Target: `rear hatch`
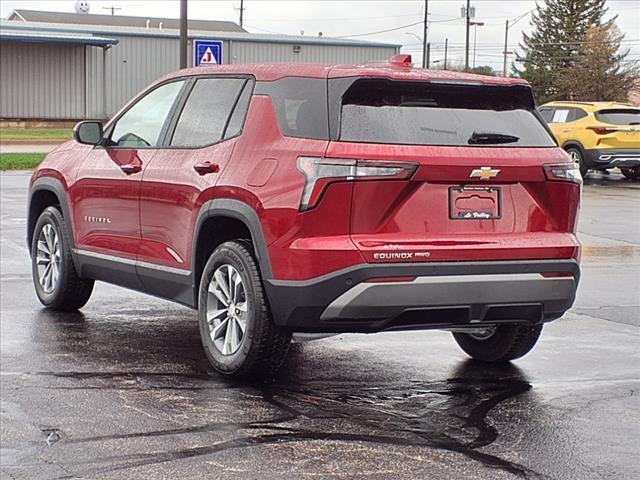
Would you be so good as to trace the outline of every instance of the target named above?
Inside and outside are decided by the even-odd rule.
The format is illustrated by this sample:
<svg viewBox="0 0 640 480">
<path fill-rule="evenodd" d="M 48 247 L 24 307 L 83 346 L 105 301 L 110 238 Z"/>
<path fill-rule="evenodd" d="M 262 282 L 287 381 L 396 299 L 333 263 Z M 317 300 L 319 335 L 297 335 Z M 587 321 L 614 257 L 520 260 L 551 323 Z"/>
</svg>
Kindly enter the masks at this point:
<svg viewBox="0 0 640 480">
<path fill-rule="evenodd" d="M 626 108 L 612 108 L 608 109 L 603 109 L 595 113 L 595 118 L 600 122 L 597 126 L 588 127 L 598 135 L 597 148 L 612 148 L 633 149 L 640 150 L 640 109 Z"/>
<path fill-rule="evenodd" d="M 581 180 L 565 153 L 560 150 L 536 113 L 531 90 L 527 85 L 493 86 L 473 84 L 400 81 L 383 78 L 330 79 L 329 91 L 332 138 L 325 157 L 337 163 L 354 161 L 350 230 L 351 239 L 367 261 L 372 263 L 520 259 L 572 258 L 578 255 L 578 244 L 574 235 Z"/>
</svg>

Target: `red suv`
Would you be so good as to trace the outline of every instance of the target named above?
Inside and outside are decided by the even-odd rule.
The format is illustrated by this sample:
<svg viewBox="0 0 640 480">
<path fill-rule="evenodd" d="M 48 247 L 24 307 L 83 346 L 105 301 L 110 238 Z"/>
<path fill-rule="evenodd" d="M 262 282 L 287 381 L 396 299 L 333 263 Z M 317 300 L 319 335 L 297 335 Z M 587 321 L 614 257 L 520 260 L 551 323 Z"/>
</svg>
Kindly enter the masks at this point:
<svg viewBox="0 0 640 480">
<path fill-rule="evenodd" d="M 582 180 L 576 166 L 557 145 L 535 108 L 531 88 L 522 80 L 411 68 L 410 58 L 399 56 L 380 66 L 234 65 L 184 70 L 165 76 L 136 97 L 105 125 L 89 121 L 77 124 L 74 140 L 52 151 L 31 178 L 28 229 L 35 289 L 44 306 L 61 310 L 79 309 L 89 300 L 95 279 L 116 284 L 197 308 L 205 353 L 218 372 L 236 376 L 271 373 L 283 363 L 293 333 L 379 332 L 384 330 L 439 329 L 452 331 L 456 341 L 471 357 L 490 362 L 510 361 L 527 353 L 539 338 L 543 323 L 559 318 L 573 303 L 578 282 L 580 247 L 575 234 Z"/>
</svg>

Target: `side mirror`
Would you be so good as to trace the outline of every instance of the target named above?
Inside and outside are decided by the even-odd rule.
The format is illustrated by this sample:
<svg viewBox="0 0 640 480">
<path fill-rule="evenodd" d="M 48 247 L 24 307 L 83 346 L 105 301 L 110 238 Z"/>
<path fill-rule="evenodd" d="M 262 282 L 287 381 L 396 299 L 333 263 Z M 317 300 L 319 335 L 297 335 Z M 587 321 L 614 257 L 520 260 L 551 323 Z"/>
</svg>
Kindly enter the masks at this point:
<svg viewBox="0 0 640 480">
<path fill-rule="evenodd" d="M 97 121 L 82 121 L 75 125 L 73 132 L 74 139 L 80 144 L 95 145 L 101 144 L 103 140 L 103 134 L 102 123 Z"/>
</svg>

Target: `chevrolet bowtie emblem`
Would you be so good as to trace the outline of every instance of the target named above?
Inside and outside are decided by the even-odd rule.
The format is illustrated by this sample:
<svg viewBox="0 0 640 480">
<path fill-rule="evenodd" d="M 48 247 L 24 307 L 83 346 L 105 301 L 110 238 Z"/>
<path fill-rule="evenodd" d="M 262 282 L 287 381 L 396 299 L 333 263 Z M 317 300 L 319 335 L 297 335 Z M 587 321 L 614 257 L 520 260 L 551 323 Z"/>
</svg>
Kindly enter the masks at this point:
<svg viewBox="0 0 640 480">
<path fill-rule="evenodd" d="M 500 171 L 499 169 L 493 169 L 490 167 L 480 167 L 482 168 L 472 170 L 470 177 L 473 178 L 478 178 L 482 180 L 488 180 L 498 175 Z"/>
</svg>

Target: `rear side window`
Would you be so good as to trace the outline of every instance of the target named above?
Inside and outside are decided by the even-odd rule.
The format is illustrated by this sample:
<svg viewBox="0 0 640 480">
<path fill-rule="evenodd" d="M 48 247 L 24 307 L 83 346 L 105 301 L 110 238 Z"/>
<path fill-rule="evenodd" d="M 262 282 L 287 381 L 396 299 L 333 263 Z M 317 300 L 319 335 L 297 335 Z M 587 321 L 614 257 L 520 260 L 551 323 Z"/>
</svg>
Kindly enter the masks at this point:
<svg viewBox="0 0 640 480">
<path fill-rule="evenodd" d="M 598 120 L 602 122 L 617 125 L 640 125 L 640 110 L 630 109 L 609 109 L 607 110 L 600 110 L 595 115 Z"/>
<path fill-rule="evenodd" d="M 588 116 L 588 114 L 583 110 L 579 108 L 575 108 L 574 111 L 574 117 L 573 119 L 574 121 L 579 120 Z"/>
<path fill-rule="evenodd" d="M 296 77 L 286 77 L 272 82 L 260 82 L 256 88 L 256 93 L 269 95 L 274 105 L 280 128 L 283 135 L 293 137 L 319 139 L 329 139 L 328 126 L 327 99 L 327 79 Z"/>
<path fill-rule="evenodd" d="M 535 107 L 530 89 L 526 87 L 504 87 L 496 86 L 437 84 L 425 82 L 408 82 L 383 79 L 363 79 L 355 82 L 342 97 L 339 141 L 417 145 L 448 145 L 452 146 L 491 145 L 526 147 L 552 147 L 555 143 L 535 114 Z"/>
<path fill-rule="evenodd" d="M 247 80 L 240 78 L 204 78 L 196 81 L 181 112 L 171 140 L 170 145 L 176 147 L 199 147 L 215 143 L 221 140 L 235 105 Z"/>
</svg>

